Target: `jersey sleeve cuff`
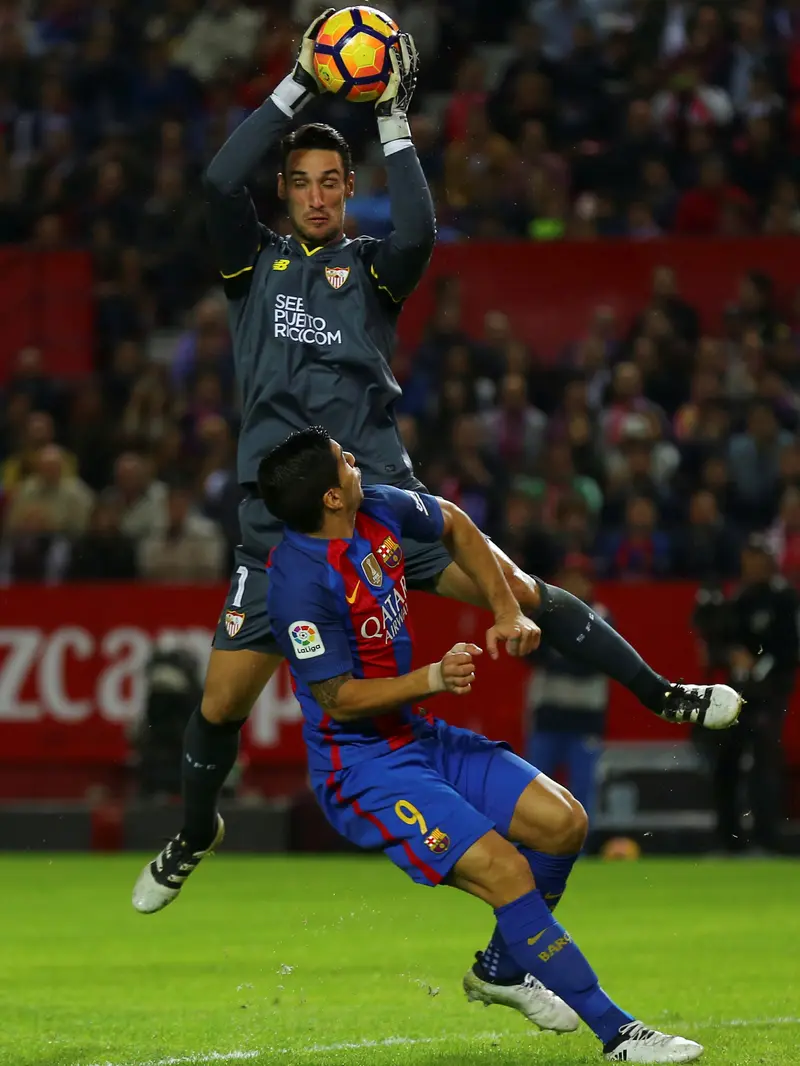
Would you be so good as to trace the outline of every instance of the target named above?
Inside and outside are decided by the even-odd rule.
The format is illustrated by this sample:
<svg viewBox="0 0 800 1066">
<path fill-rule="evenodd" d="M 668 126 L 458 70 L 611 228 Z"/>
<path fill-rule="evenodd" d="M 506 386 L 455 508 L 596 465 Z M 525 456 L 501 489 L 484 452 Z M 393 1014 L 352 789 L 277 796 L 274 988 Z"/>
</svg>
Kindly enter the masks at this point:
<svg viewBox="0 0 800 1066">
<path fill-rule="evenodd" d="M 400 138 L 402 139 L 393 140 L 388 142 L 383 145 L 384 155 L 388 157 L 402 150 L 409 148 L 413 148 L 413 141 L 409 138 Z"/>
</svg>

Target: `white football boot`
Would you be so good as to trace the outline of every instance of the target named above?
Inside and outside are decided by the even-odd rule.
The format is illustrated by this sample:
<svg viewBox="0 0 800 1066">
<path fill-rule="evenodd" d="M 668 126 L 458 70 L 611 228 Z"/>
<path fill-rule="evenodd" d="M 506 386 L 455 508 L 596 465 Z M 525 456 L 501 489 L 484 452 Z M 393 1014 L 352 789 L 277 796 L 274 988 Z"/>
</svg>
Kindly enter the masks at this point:
<svg viewBox="0 0 800 1066">
<path fill-rule="evenodd" d="M 502 984 L 485 980 L 481 963 L 482 953 L 478 953 L 476 965 L 463 978 L 463 987 L 469 1001 L 482 1002 L 485 1006 L 502 1005 L 515 1009 L 540 1029 L 563 1033 L 575 1031 L 579 1025 L 579 1017 L 566 1003 L 530 974 L 526 974 L 521 983 Z"/>
<path fill-rule="evenodd" d="M 659 713 L 661 717 L 671 722 L 696 724 L 708 729 L 717 730 L 729 728 L 737 721 L 743 704 L 742 696 L 727 685 L 720 684 L 708 685 L 690 685 L 678 683 L 672 685 L 666 694 L 663 708 Z"/>
<path fill-rule="evenodd" d="M 703 1052 L 703 1045 L 681 1037 L 669 1035 L 647 1027 L 637 1020 L 620 1027 L 618 1036 L 604 1045 L 604 1058 L 608 1061 L 646 1064 L 679 1063 L 691 1062 L 699 1058 Z"/>
<path fill-rule="evenodd" d="M 204 850 L 193 852 L 179 836 L 173 837 L 155 859 L 144 867 L 135 884 L 132 895 L 132 906 L 141 913 L 148 914 L 158 912 L 172 902 L 179 894 L 186 880 L 204 858 L 215 851 L 224 839 L 225 829 L 223 818 L 217 814 L 217 831 L 211 844 Z"/>
</svg>

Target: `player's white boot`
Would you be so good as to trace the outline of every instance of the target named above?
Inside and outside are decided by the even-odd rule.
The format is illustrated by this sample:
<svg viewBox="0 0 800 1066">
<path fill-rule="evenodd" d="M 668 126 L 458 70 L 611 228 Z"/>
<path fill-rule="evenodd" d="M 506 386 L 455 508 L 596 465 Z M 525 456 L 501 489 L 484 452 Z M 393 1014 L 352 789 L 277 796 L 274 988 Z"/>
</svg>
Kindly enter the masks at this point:
<svg viewBox="0 0 800 1066">
<path fill-rule="evenodd" d="M 463 987 L 469 1001 L 483 1002 L 485 1006 L 496 1004 L 516 1009 L 540 1029 L 562 1033 L 575 1031 L 579 1025 L 579 1017 L 567 1004 L 530 974 L 526 974 L 521 984 L 501 984 L 485 980 L 481 975 L 481 963 L 482 953 L 478 953 L 476 965 L 463 978 Z"/>
<path fill-rule="evenodd" d="M 725 729 L 733 725 L 738 719 L 743 703 L 741 695 L 727 685 L 720 684 L 708 685 L 690 685 L 678 683 L 672 685 L 666 695 L 664 705 L 659 715 L 670 722 L 698 724 L 708 729 L 717 730 Z"/>
<path fill-rule="evenodd" d="M 684 1063 L 694 1061 L 702 1055 L 704 1048 L 699 1043 L 676 1036 L 668 1035 L 647 1027 L 637 1020 L 620 1027 L 618 1036 L 603 1046 L 604 1058 L 608 1061 L 617 1061 L 646 1064 L 675 1063 Z"/>
<path fill-rule="evenodd" d="M 132 896 L 133 908 L 144 914 L 154 913 L 164 908 L 178 896 L 186 880 L 204 858 L 216 850 L 224 838 L 225 828 L 222 817 L 217 814 L 217 831 L 211 844 L 204 850 L 192 852 L 180 837 L 173 837 L 155 859 L 144 867 L 135 884 Z"/>
</svg>

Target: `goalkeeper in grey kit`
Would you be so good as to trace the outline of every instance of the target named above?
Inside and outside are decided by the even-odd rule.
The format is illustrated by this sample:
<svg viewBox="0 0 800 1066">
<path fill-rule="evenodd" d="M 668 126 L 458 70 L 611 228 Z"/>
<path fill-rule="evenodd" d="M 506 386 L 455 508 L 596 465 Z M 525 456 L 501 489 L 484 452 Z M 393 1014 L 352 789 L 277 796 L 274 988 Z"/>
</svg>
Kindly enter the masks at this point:
<svg viewBox="0 0 800 1066">
<path fill-rule="evenodd" d="M 237 756 L 240 731 L 257 698 L 283 660 L 267 614 L 267 557 L 282 535 L 279 523 L 268 513 L 256 489 L 259 461 L 292 432 L 318 423 L 359 459 L 364 485 L 388 484 L 412 492 L 426 490 L 414 475 L 398 429 L 394 408 L 401 391 L 389 367 L 398 315 L 429 263 L 435 240 L 434 206 L 410 136 L 407 111 L 416 81 L 417 59 L 413 41 L 404 33 L 390 50 L 392 71 L 386 90 L 375 105 L 378 131 L 384 151 L 394 231 L 385 240 L 343 237 L 344 214 L 354 183 L 348 144 L 332 127 L 311 123 L 286 134 L 289 124 L 308 101 L 322 91 L 313 71 L 314 40 L 330 10 L 314 21 L 304 35 L 297 63 L 267 101 L 238 127 L 211 162 L 204 177 L 209 235 L 228 299 L 235 365 L 243 405 L 237 464 L 243 499 L 240 509 L 242 535 L 228 597 L 216 631 L 201 702 L 186 727 L 183 764 L 184 821 L 181 830 L 138 876 L 132 902 L 141 913 L 154 913 L 173 901 L 202 859 L 220 844 L 225 829 L 217 810 L 219 794 Z M 650 668 L 621 636 L 575 597 L 524 572 L 492 546 L 519 604 L 555 649 L 603 671 L 630 689 L 646 707 L 668 720 L 725 728 L 739 715 L 739 696 L 727 687 L 673 684 Z M 453 561 L 443 545 L 405 540 L 391 550 L 403 551 L 408 586 L 479 606 L 487 605 L 470 575 Z M 283 238 L 260 223 L 246 185 L 266 153 L 280 142 L 283 154 L 277 189 L 290 217 L 291 235 Z M 546 993 L 517 974 L 504 974 L 502 946 L 492 941 L 486 953 L 492 964 L 478 962 L 471 973 L 486 1001 L 507 1003 L 531 1016 L 533 999 Z M 540 851 L 562 855 L 566 846 L 577 859 L 586 831 L 586 815 L 565 789 L 545 778 L 557 816 L 541 834 Z M 514 617 L 507 618 L 507 651 L 515 655 Z"/>
</svg>

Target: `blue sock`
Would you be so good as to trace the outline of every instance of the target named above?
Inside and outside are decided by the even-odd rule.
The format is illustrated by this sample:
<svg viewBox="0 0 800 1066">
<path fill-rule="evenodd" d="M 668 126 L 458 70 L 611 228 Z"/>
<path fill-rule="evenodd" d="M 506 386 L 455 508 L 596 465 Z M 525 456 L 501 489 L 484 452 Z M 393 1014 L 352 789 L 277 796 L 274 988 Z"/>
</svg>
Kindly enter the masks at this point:
<svg viewBox="0 0 800 1066">
<path fill-rule="evenodd" d="M 597 976 L 568 933 L 553 916 L 537 888 L 495 911 L 499 931 L 510 954 L 522 971 L 529 972 L 573 1008 L 604 1044 L 616 1036 L 620 1027 L 635 1019 L 617 1006 L 600 988 Z"/>
<path fill-rule="evenodd" d="M 558 904 L 565 889 L 567 880 L 579 855 L 556 856 L 550 855 L 521 846 L 518 850 L 527 860 L 534 876 L 535 883 L 549 909 L 553 911 Z M 496 925 L 489 943 L 482 954 L 481 965 L 489 980 L 498 983 L 511 982 L 523 976 L 518 965 L 510 953 Z"/>
<path fill-rule="evenodd" d="M 536 887 L 542 895 L 545 903 L 552 912 L 556 908 L 565 890 L 567 882 L 573 867 L 580 853 L 569 855 L 551 855 L 522 846 L 518 849 L 526 859 L 533 874 Z"/>
</svg>

